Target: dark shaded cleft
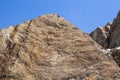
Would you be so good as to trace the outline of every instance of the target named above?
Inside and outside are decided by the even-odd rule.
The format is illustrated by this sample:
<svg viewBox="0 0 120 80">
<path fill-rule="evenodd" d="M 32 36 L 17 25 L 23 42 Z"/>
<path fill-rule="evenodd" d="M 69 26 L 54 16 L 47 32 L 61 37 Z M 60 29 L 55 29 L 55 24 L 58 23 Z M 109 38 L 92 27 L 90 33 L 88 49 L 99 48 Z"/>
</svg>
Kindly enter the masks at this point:
<svg viewBox="0 0 120 80">
<path fill-rule="evenodd" d="M 0 80 L 8 80 L 12 79 L 13 80 L 17 80 L 17 77 L 9 75 L 2 75 L 1 77 L 0 75 Z"/>
</svg>

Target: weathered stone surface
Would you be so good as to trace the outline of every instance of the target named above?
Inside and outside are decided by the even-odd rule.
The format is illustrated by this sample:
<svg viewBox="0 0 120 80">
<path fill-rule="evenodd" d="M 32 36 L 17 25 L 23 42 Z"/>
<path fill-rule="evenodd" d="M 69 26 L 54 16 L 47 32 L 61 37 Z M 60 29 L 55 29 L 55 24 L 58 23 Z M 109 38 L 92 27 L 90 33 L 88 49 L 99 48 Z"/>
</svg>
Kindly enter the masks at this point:
<svg viewBox="0 0 120 80">
<path fill-rule="evenodd" d="M 120 68 L 120 47 L 116 47 L 118 48 L 115 48 L 111 50 L 111 54 L 116 62 L 119 66 Z"/>
<path fill-rule="evenodd" d="M 107 49 L 101 49 L 101 50 L 104 54 L 108 56 L 112 56 L 115 61 L 118 65 L 120 68 L 120 47 L 115 47 L 117 48 Z"/>
<path fill-rule="evenodd" d="M 104 27 L 101 26 L 99 27 L 89 35 L 99 44 L 104 48 L 108 48 L 110 43 L 110 32 L 111 28 L 110 30 L 111 26 L 111 23 L 109 23 Z"/>
<path fill-rule="evenodd" d="M 120 47 L 120 12 L 119 10 L 117 17 L 114 19 L 112 24 L 108 24 L 104 27 L 97 28 L 97 29 L 90 34 L 91 37 L 104 48 L 106 48 L 104 49 L 110 48 L 112 52 L 111 56 L 112 54 L 112 56 L 120 67 L 120 53 L 119 49 L 116 48 L 119 47 Z"/>
<path fill-rule="evenodd" d="M 114 19 L 112 24 L 108 23 L 110 24 L 108 24 L 104 27 L 100 27 L 98 28 L 89 35 L 98 43 L 103 47 L 106 48 L 112 48 L 119 47 L 120 45 L 120 12 L 119 10 L 117 17 Z"/>
<path fill-rule="evenodd" d="M 109 48 L 113 48 L 118 47 L 120 46 L 120 14 L 119 16 L 120 12 L 119 10 L 119 12 L 116 18 L 115 18 L 111 27 L 111 31 L 110 35 L 111 33 L 110 38 L 110 44 Z"/>
<path fill-rule="evenodd" d="M 40 17 L 36 19 L 31 20 L 16 26 L 7 28 L 0 31 L 0 80 L 120 80 L 120 73 L 119 68 L 114 61 L 111 56 L 107 56 L 102 52 L 101 51 L 101 47 L 95 42 L 91 39 L 91 37 L 80 30 L 79 30 L 67 21 L 58 15 L 52 14 L 49 15 L 45 15 Z"/>
</svg>

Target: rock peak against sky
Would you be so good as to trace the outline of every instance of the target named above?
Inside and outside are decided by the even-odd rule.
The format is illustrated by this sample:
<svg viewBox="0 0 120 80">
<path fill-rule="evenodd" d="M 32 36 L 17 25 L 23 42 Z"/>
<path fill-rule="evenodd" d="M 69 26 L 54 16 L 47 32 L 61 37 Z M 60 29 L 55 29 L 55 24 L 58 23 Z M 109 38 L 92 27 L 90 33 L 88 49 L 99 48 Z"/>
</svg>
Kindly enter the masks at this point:
<svg viewBox="0 0 120 80">
<path fill-rule="evenodd" d="M 9 26 L 19 24 L 25 21 L 35 18 L 40 15 L 54 13 L 58 14 L 62 16 L 66 19 L 68 20 L 77 27 L 85 32 L 89 33 L 93 31 L 95 29 L 100 25 L 104 25 L 108 22 L 113 20 L 113 19 L 116 15 L 119 9 L 120 9 L 120 4 L 119 6 L 120 1 L 118 0 L 98 0 L 78 0 L 43 0 L 13 0 L 9 1 L 5 0 L 0 0 L 0 20 L 0 27 L 1 29 L 6 27 Z"/>
<path fill-rule="evenodd" d="M 95 42 L 89 35 L 78 29 L 73 25 L 69 22 L 63 18 L 55 14 L 47 14 L 49 15 L 44 15 L 38 18 L 30 20 L 18 25 L 9 27 L 1 30 L 0 33 L 0 79 L 3 80 L 99 80 L 120 80 L 119 67 L 114 60 L 112 56 L 110 56 L 106 55 L 105 51 L 103 51 L 102 47 Z"/>
<path fill-rule="evenodd" d="M 116 17 L 113 21 L 112 23 L 107 24 L 107 25 L 102 27 L 102 26 L 97 28 L 97 29 L 90 34 L 91 37 L 99 44 L 103 47 L 103 48 L 108 49 L 109 53 L 107 54 L 111 54 L 119 66 L 120 66 L 120 11 L 119 11 L 117 16 Z"/>
</svg>

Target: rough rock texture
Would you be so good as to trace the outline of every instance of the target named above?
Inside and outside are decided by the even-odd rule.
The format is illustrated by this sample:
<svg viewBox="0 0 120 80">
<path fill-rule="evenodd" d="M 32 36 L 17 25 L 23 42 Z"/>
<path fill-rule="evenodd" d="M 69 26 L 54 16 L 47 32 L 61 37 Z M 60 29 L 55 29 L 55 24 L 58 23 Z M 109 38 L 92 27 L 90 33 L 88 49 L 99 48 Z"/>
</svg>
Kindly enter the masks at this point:
<svg viewBox="0 0 120 80">
<path fill-rule="evenodd" d="M 118 64 L 120 67 L 120 49 L 117 48 L 120 47 L 120 12 L 119 10 L 117 17 L 114 19 L 112 24 L 108 24 L 104 27 L 97 28 L 97 29 L 90 34 L 91 37 L 104 48 L 107 49 L 108 48 L 112 50 L 112 54 L 111 54 L 115 60 Z"/>
<path fill-rule="evenodd" d="M 108 48 L 110 43 L 110 32 L 111 28 L 110 30 L 112 24 L 110 23 L 108 23 L 105 27 L 101 26 L 99 27 L 89 35 L 94 39 L 94 40 L 104 48 Z"/>
<path fill-rule="evenodd" d="M 57 15 L 53 14 L 48 14 L 50 15 L 45 15 L 40 17 L 36 19 L 31 20 L 16 26 L 3 29 L 0 32 L 0 80 L 120 80 L 120 72 L 119 68 L 111 56 L 108 56 L 101 51 L 101 47 L 95 42 L 91 39 L 91 37 L 80 30 L 79 30 L 67 21 L 61 17 Z"/>
<path fill-rule="evenodd" d="M 120 68 L 120 47 L 116 48 L 115 48 L 111 50 L 111 54 L 113 57 L 113 58 L 119 66 Z"/>
<path fill-rule="evenodd" d="M 110 23 L 108 24 L 104 27 L 99 27 L 89 35 L 98 43 L 103 47 L 106 48 L 112 48 L 119 47 L 120 45 L 120 12 L 119 10 L 117 17 L 114 19 L 112 24 Z"/>
<path fill-rule="evenodd" d="M 120 47 L 115 47 L 117 48 L 107 49 L 101 49 L 101 50 L 104 54 L 108 56 L 112 56 L 115 61 L 118 65 L 120 68 Z"/>
<path fill-rule="evenodd" d="M 117 17 L 115 18 L 111 27 L 111 32 L 110 35 L 111 33 L 110 38 L 110 44 L 109 48 L 119 47 L 120 45 L 120 12 L 119 10 Z"/>
</svg>

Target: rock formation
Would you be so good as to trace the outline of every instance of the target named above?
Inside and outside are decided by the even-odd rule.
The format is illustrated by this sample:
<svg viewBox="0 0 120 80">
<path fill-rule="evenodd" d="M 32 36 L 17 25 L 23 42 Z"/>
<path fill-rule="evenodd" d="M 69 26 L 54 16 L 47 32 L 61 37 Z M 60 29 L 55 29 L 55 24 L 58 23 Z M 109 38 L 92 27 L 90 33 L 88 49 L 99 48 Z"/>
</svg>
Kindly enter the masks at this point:
<svg viewBox="0 0 120 80">
<path fill-rule="evenodd" d="M 110 34 L 111 30 L 110 32 L 112 23 L 108 23 L 105 27 L 101 26 L 99 27 L 89 35 L 92 36 L 93 39 L 104 48 L 105 48 L 105 49 L 109 47 L 110 43 Z"/>
<path fill-rule="evenodd" d="M 100 27 L 98 28 L 89 35 L 99 44 L 105 49 L 111 49 L 111 52 L 110 53 L 118 64 L 120 67 L 120 47 L 119 49 L 120 45 L 120 11 L 119 11 L 117 16 L 113 21 L 110 25 L 110 23 L 108 24 L 104 27 Z"/>
<path fill-rule="evenodd" d="M 119 47 L 120 45 L 120 12 L 119 10 L 117 17 L 113 20 L 113 24 L 111 26 L 111 30 L 110 33 L 111 31 L 110 36 L 110 43 L 109 48 Z"/>
<path fill-rule="evenodd" d="M 23 23 L 18 25 L 9 27 L 1 30 L 0 33 L 0 80 L 120 80 L 120 71 L 118 66 L 115 62 L 112 57 L 107 55 L 102 51 L 102 47 L 95 42 L 90 36 L 78 29 L 70 23 L 61 17 L 55 14 L 48 14 L 50 15 L 45 15 L 40 17 Z"/>
<path fill-rule="evenodd" d="M 120 65 L 120 47 L 112 49 L 111 48 L 111 52 L 110 50 L 112 57 L 113 55 L 113 58 L 116 62 L 118 65 L 119 67 Z"/>
<path fill-rule="evenodd" d="M 120 45 L 120 12 L 119 10 L 117 17 L 114 19 L 112 23 L 108 23 L 105 27 L 99 27 L 89 35 L 98 43 L 103 47 L 106 48 L 112 48 L 119 47 Z"/>
</svg>

